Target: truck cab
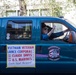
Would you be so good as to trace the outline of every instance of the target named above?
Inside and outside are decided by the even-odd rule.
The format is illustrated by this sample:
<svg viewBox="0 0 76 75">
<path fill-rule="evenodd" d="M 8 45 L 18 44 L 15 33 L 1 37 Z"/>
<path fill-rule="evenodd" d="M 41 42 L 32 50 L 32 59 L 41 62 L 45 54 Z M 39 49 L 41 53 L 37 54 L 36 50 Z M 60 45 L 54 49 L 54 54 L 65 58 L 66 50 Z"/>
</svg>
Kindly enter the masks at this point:
<svg viewBox="0 0 76 75">
<path fill-rule="evenodd" d="M 61 18 L 53 17 L 3 17 L 5 18 L 0 18 L 0 68 L 1 66 L 0 71 L 2 73 L 29 73 L 30 70 L 30 73 L 34 73 L 37 72 L 35 73 L 44 72 L 63 72 L 64 69 L 66 73 L 67 72 L 71 72 L 69 71 L 73 70 L 71 71 L 75 72 L 76 66 L 76 29 L 72 24 L 65 20 Z M 14 45 L 33 45 L 34 43 L 35 47 L 35 59 L 36 67 L 34 68 L 6 68 L 7 62 L 7 45 L 11 45 L 9 44 Z M 56 37 L 52 36 L 51 35 L 48 39 L 42 39 L 42 36 L 43 32 L 42 34 L 43 27 L 42 29 L 42 24 L 45 24 L 48 29 L 48 33 L 50 32 L 54 25 L 55 27 L 55 29 L 53 33 L 55 36 Z M 60 33 L 66 30 L 66 29 L 69 30 L 61 35 Z M 58 33 L 60 34 L 57 34 Z M 51 38 L 52 37 L 52 40 Z M 55 52 L 56 51 L 58 52 Z M 56 53 L 53 53 L 54 52 Z"/>
</svg>

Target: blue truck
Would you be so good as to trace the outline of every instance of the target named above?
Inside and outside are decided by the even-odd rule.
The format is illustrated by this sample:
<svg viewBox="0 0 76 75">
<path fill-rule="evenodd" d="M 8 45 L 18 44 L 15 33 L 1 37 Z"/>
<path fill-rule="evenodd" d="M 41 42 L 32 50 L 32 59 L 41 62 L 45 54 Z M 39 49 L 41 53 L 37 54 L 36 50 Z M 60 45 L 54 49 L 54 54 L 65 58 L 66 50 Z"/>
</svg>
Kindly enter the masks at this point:
<svg viewBox="0 0 76 75">
<path fill-rule="evenodd" d="M 68 21 L 64 19 L 55 17 L 2 17 L 4 18 L 0 18 L 0 73 L 30 73 L 28 72 L 33 73 L 45 73 L 52 72 L 50 73 L 55 72 L 75 72 L 76 70 L 76 29 L 74 25 Z M 6 68 L 7 62 L 7 45 L 11 45 L 9 44 L 14 45 L 30 45 L 34 44 L 35 46 L 35 61 L 36 67 L 34 68 Z M 42 24 L 45 24 L 48 29 L 48 34 L 51 31 L 54 26 L 55 26 L 55 29 L 53 33 L 51 33 L 55 35 L 55 37 L 50 35 L 50 37 L 46 40 L 45 38 L 47 38 L 44 34 L 44 36 L 42 34 L 43 27 L 42 29 Z M 60 33 L 66 30 L 66 29 L 69 30 L 61 35 Z M 43 37 L 44 37 L 44 39 L 42 39 Z M 58 33 L 60 34 L 57 34 Z"/>
</svg>

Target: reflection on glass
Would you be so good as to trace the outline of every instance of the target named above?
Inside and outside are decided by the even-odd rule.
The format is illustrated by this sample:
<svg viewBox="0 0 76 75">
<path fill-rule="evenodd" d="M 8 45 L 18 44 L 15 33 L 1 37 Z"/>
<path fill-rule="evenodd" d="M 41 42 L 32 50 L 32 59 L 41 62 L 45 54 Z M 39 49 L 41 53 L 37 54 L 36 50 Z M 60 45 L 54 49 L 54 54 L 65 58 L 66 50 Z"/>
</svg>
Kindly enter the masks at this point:
<svg viewBox="0 0 76 75">
<path fill-rule="evenodd" d="M 7 25 L 7 33 L 9 33 L 10 34 L 10 38 L 9 39 L 31 39 L 31 32 L 33 32 L 31 31 L 32 22 L 17 22 L 17 21 L 15 22 L 15 21 L 13 22 L 13 21 L 9 21 Z M 8 39 L 8 38 L 7 39 Z"/>
</svg>

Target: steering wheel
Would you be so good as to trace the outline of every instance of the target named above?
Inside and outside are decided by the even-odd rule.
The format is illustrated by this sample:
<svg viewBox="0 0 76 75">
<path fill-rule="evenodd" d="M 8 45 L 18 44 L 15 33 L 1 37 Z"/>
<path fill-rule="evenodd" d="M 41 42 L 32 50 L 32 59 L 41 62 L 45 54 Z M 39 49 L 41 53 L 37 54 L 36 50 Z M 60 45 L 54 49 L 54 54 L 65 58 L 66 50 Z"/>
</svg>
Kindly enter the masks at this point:
<svg viewBox="0 0 76 75">
<path fill-rule="evenodd" d="M 62 39 L 65 41 L 71 43 L 76 43 L 76 32 L 74 31 L 70 31 L 66 32 L 66 34 L 64 38 Z"/>
</svg>

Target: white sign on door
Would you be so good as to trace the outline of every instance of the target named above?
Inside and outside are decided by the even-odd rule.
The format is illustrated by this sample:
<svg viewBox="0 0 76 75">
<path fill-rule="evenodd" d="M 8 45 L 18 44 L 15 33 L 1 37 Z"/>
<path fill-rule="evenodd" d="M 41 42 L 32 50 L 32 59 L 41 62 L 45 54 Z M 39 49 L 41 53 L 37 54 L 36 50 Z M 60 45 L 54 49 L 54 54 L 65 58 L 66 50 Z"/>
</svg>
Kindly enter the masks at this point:
<svg viewBox="0 0 76 75">
<path fill-rule="evenodd" d="M 7 68 L 11 67 L 15 68 L 13 67 L 35 67 L 35 45 L 7 45 Z"/>
</svg>

